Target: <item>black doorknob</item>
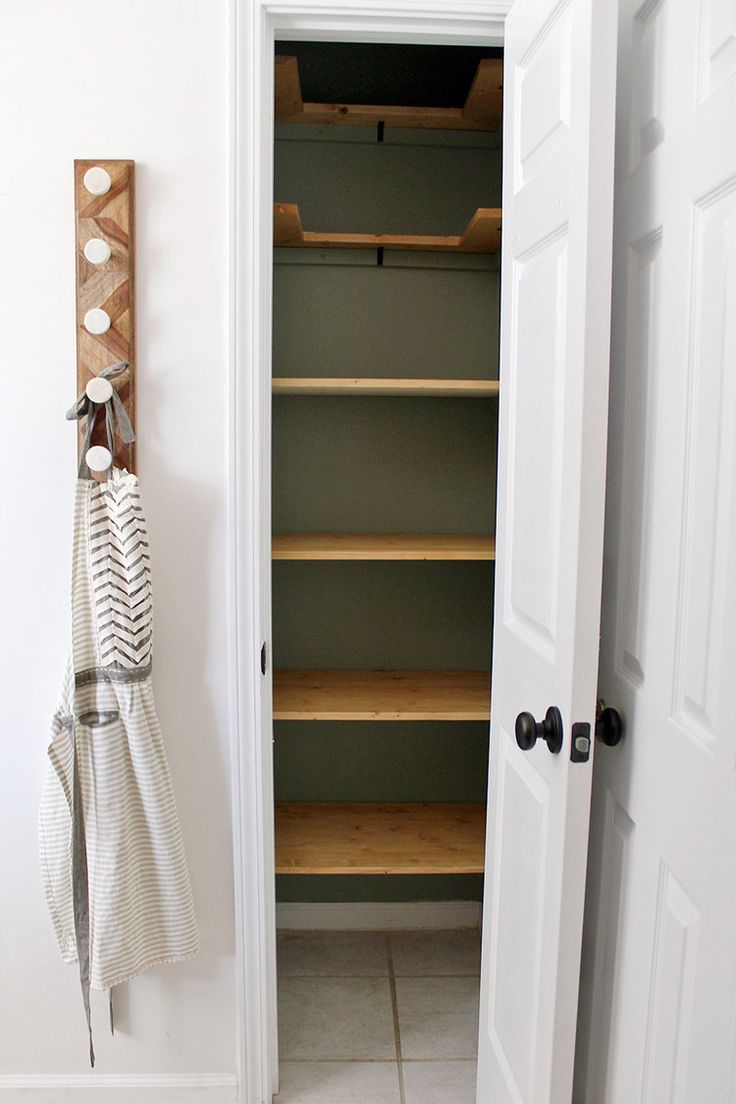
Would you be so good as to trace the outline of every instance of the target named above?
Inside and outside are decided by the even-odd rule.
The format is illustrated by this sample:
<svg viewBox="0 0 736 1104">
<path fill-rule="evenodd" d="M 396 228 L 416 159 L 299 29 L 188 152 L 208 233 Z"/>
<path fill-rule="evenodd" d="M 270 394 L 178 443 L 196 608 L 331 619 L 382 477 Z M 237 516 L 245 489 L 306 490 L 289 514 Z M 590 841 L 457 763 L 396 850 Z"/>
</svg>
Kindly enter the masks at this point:
<svg viewBox="0 0 736 1104">
<path fill-rule="evenodd" d="M 623 731 L 623 723 L 619 713 L 614 707 L 604 707 L 597 717 L 595 725 L 595 735 L 601 742 L 610 747 L 618 745 L 622 739 Z"/>
<path fill-rule="evenodd" d="M 522 712 L 517 716 L 515 724 L 515 735 L 518 746 L 523 750 L 529 750 L 535 746 L 537 739 L 542 739 L 546 741 L 548 749 L 551 753 L 557 753 L 561 750 L 563 741 L 563 725 L 560 710 L 555 706 L 550 706 L 543 721 L 537 722 L 532 714 L 528 712 Z"/>
</svg>

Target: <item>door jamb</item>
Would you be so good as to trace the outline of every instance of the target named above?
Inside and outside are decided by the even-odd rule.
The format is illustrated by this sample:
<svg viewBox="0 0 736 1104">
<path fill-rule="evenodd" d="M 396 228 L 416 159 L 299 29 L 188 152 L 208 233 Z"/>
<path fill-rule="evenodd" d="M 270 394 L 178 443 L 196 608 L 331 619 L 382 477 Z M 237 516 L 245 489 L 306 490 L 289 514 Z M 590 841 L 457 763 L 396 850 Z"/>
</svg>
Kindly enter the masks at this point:
<svg viewBox="0 0 736 1104">
<path fill-rule="evenodd" d="M 269 1104 L 278 1084 L 276 989 L 271 685 L 270 680 L 271 604 L 271 338 L 273 71 L 274 43 L 278 38 L 431 44 L 502 45 L 504 21 L 512 0 L 356 0 L 348 6 L 337 0 L 230 0 L 231 65 L 230 108 L 228 360 L 226 372 L 227 414 L 229 648 L 236 959 L 237 1054 L 240 1104 Z M 268 655 L 267 678 L 260 674 L 260 652 L 265 641 Z"/>
</svg>

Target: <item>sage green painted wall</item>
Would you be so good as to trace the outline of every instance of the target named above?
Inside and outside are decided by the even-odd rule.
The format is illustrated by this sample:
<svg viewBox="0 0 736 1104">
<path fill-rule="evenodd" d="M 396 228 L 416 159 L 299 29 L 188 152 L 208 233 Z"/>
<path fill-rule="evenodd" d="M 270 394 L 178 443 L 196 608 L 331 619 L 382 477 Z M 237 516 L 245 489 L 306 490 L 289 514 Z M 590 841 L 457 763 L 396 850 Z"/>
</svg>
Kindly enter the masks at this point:
<svg viewBox="0 0 736 1104">
<path fill-rule="evenodd" d="M 482 533 L 494 531 L 497 428 L 496 400 L 279 396 L 273 407 L 273 518 L 275 532 L 310 531 Z M 384 251 L 382 266 L 374 249 L 353 251 L 281 249 L 275 252 L 273 350 L 275 375 L 458 378 L 498 378 L 499 258 Z M 493 565 L 488 563 L 275 562 L 273 569 L 273 634 L 275 667 L 490 669 Z M 299 203 L 305 230 L 458 234 L 478 206 L 500 206 L 500 157 L 495 136 L 386 130 L 384 144 L 363 128 L 276 127 L 275 200 Z M 487 790 L 488 730 L 487 724 L 277 722 L 274 727 L 275 793 L 280 800 L 482 801 Z M 481 877 L 277 877 L 277 899 L 309 901 L 481 899 Z"/>
<path fill-rule="evenodd" d="M 354 562 L 278 562 L 274 564 L 273 651 L 275 668 L 424 669 L 490 669 L 491 631 L 489 614 L 493 599 L 493 567 L 485 562 L 388 562 L 358 561 Z"/>
<path fill-rule="evenodd" d="M 276 532 L 302 531 L 482 533 L 494 531 L 497 415 L 498 405 L 495 399 L 278 396 L 274 401 L 273 438 L 273 524 Z"/>
<path fill-rule="evenodd" d="M 339 376 L 498 379 L 498 324 L 499 276 L 497 259 L 482 258 L 484 265 L 472 264 L 473 258 L 444 257 L 436 253 L 417 255 L 385 251 L 383 267 L 376 265 L 376 251 L 315 251 L 279 249 L 274 277 L 274 373 L 283 376 Z M 464 260 L 464 264 L 447 267 L 449 261 Z M 406 263 L 407 258 L 416 258 L 417 263 Z"/>
<path fill-rule="evenodd" d="M 469 801 L 480 802 L 486 800 L 488 727 L 485 723 L 424 722 L 421 726 L 398 722 L 281 722 L 276 725 L 276 781 L 280 799 L 291 801 Z M 418 741 L 421 736 L 421 757 L 417 756 Z"/>
<path fill-rule="evenodd" d="M 450 136 L 437 131 L 384 131 L 384 141 L 378 144 L 374 128 L 299 127 L 277 128 L 274 168 L 275 180 L 274 197 L 279 202 L 299 204 L 304 230 L 345 232 L 459 235 L 478 207 L 501 207 L 500 159 L 495 135 Z"/>
<path fill-rule="evenodd" d="M 444 900 L 483 901 L 483 877 L 469 875 L 441 876 L 309 876 L 279 875 L 276 879 L 276 895 L 279 902 L 350 902 L 355 901 L 384 902 Z"/>
</svg>

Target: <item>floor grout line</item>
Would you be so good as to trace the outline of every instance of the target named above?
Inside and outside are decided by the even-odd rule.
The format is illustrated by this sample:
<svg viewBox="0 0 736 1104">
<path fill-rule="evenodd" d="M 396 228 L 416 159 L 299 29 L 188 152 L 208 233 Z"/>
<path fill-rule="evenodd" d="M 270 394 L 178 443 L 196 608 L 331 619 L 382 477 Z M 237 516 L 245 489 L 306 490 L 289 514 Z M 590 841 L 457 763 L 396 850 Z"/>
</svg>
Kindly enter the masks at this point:
<svg viewBox="0 0 736 1104">
<path fill-rule="evenodd" d="M 314 980 L 335 979 L 347 980 L 358 979 L 385 979 L 391 975 L 387 974 L 292 974 L 282 972 L 278 975 L 284 979 Z M 402 980 L 414 980 L 418 979 L 427 980 L 440 979 L 444 980 L 455 979 L 479 979 L 479 974 L 475 973 L 441 974 L 398 974 L 394 972 L 393 976 Z"/>
<path fill-rule="evenodd" d="M 397 972 L 393 956 L 393 937 L 397 932 L 381 932 L 385 949 L 386 972 L 349 974 L 341 973 L 322 974 L 318 973 L 289 973 L 279 970 L 279 978 L 287 983 L 291 980 L 304 980 L 314 984 L 326 980 L 340 980 L 348 983 L 354 980 L 369 980 L 377 983 L 387 980 L 389 985 L 392 1014 L 395 1055 L 389 1058 L 306 1057 L 283 1059 L 285 1063 L 297 1065 L 317 1064 L 323 1067 L 331 1065 L 370 1065 L 386 1067 L 395 1064 L 398 1082 L 398 1104 L 406 1104 L 407 1087 L 404 1076 L 409 1075 L 411 1085 L 410 1067 L 415 1067 L 415 1076 L 420 1076 L 417 1067 L 430 1065 L 430 1069 L 421 1075 L 433 1081 L 439 1075 L 433 1074 L 431 1068 L 433 1064 L 459 1063 L 464 1067 L 474 1066 L 477 1070 L 477 1058 L 444 1055 L 440 1057 L 404 1058 L 402 1051 L 402 1041 L 398 1002 L 398 981 L 407 982 L 419 980 L 448 981 L 457 979 L 479 981 L 479 971 L 441 974 L 435 973 L 406 974 Z M 388 1071 L 379 1074 L 377 1070 L 374 1076 L 382 1078 L 389 1076 Z M 350 1074 L 351 1082 L 360 1075 Z M 296 1104 L 291 1095 L 287 1099 Z M 314 1075 L 318 1078 L 332 1075 Z"/>
<path fill-rule="evenodd" d="M 402 1059 L 398 1004 L 396 985 L 390 935 L 386 933 L 386 948 L 388 963 L 392 1008 L 394 1027 L 399 1088 L 400 1104 L 406 1104 Z"/>
<path fill-rule="evenodd" d="M 372 1057 L 350 1058 L 345 1057 L 333 1058 L 310 1057 L 306 1058 L 293 1057 L 282 1060 L 292 1064 L 306 1063 L 313 1064 L 344 1064 L 348 1063 L 365 1064 L 394 1064 L 398 1061 L 395 1056 L 390 1058 L 378 1058 Z M 478 1059 L 459 1056 L 445 1056 L 438 1058 L 401 1058 L 402 1065 L 423 1063 L 428 1064 L 443 1064 L 449 1062 L 457 1062 L 476 1063 Z"/>
</svg>

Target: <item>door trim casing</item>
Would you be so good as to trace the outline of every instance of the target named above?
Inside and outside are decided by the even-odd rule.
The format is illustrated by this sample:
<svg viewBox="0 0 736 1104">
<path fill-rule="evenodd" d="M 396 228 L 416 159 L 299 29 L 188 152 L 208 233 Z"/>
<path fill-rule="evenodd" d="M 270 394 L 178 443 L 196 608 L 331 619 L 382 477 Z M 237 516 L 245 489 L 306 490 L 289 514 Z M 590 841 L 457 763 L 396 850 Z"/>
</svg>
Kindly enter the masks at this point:
<svg viewBox="0 0 736 1104">
<path fill-rule="evenodd" d="M 278 38 L 432 44 L 502 45 L 504 24 L 512 0 L 400 0 L 355 0 L 347 6 L 336 0 L 287 0 L 271 3 L 260 0 L 229 0 L 229 62 L 228 279 L 226 401 L 229 663 L 236 955 L 236 1043 L 240 1104 L 269 1104 L 278 1083 L 276 993 L 272 746 L 270 678 L 260 674 L 260 650 L 264 640 L 270 653 L 271 625 L 270 579 L 271 483 L 271 337 L 273 66 L 274 43 Z"/>
</svg>

